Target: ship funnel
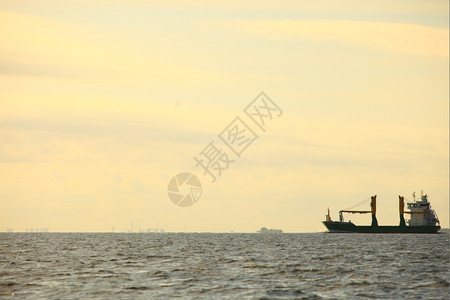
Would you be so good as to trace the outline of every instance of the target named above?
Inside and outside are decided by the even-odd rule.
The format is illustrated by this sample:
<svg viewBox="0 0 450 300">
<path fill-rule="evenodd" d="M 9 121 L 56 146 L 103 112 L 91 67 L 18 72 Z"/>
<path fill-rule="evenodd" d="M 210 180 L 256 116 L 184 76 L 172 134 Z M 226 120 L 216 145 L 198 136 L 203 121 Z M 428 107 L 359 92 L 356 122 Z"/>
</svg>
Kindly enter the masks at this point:
<svg viewBox="0 0 450 300">
<path fill-rule="evenodd" d="M 399 195 L 399 208 L 400 222 L 400 226 L 402 227 L 406 226 L 406 223 L 404 217 L 404 197 L 403 197 Z"/>
<path fill-rule="evenodd" d="M 372 222 L 371 226 L 378 226 L 378 224 L 376 216 L 376 195 L 371 197 L 371 208 L 372 218 Z"/>
</svg>

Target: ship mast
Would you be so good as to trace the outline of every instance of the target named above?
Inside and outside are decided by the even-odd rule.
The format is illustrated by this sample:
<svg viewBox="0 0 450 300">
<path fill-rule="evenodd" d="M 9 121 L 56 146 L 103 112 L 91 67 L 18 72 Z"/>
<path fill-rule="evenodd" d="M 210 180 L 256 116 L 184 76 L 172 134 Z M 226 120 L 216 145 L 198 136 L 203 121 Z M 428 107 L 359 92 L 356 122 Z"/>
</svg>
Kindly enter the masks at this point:
<svg viewBox="0 0 450 300">
<path fill-rule="evenodd" d="M 400 224 L 398 224 L 402 227 L 405 227 L 406 225 L 406 223 L 404 217 L 404 197 L 403 197 L 399 195 L 399 206 Z M 413 195 L 415 198 L 415 193 Z"/>
</svg>

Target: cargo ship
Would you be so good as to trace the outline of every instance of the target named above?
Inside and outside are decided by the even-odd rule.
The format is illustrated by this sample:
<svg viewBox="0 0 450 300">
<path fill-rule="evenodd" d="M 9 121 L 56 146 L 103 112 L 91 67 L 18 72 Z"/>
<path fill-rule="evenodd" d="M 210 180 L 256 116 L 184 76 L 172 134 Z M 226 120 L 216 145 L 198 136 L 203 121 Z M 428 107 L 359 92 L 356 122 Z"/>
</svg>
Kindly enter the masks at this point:
<svg viewBox="0 0 450 300">
<path fill-rule="evenodd" d="M 279 234 L 284 232 L 280 229 L 267 229 L 266 227 L 262 227 L 261 229 L 257 231 L 257 233 L 270 234 Z"/>
<path fill-rule="evenodd" d="M 422 192 L 420 200 L 416 201 L 415 196 L 413 192 L 414 202 L 408 203 L 407 204 L 409 211 L 404 211 L 404 197 L 399 196 L 399 216 L 400 218 L 398 226 L 379 226 L 376 216 L 376 195 L 371 197 L 371 203 L 370 201 L 371 211 L 346 210 L 341 210 L 339 213 L 339 221 L 331 221 L 330 212 L 329 208 L 326 216 L 326 220 L 322 222 L 330 232 L 344 232 L 367 233 L 437 233 L 441 227 L 436 212 L 432 209 L 427 195 Z M 344 222 L 343 213 L 362 214 L 371 213 L 372 217 L 372 221 L 370 226 L 362 226 L 356 225 L 350 221 Z M 405 221 L 404 214 L 409 214 L 408 226 Z"/>
</svg>

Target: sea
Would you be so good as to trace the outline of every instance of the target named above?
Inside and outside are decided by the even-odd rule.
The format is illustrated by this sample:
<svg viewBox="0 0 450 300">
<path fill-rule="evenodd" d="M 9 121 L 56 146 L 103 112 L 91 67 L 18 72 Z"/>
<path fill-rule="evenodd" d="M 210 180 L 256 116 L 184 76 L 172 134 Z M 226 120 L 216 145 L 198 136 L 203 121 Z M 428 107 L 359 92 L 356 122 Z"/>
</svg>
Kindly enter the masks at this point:
<svg viewBox="0 0 450 300">
<path fill-rule="evenodd" d="M 0 298 L 5 299 L 78 299 L 82 298 L 97 299 L 314 299 L 450 299 L 449 234 L 382 234 L 322 233 L 277 234 L 239 233 L 0 233 Z"/>
</svg>

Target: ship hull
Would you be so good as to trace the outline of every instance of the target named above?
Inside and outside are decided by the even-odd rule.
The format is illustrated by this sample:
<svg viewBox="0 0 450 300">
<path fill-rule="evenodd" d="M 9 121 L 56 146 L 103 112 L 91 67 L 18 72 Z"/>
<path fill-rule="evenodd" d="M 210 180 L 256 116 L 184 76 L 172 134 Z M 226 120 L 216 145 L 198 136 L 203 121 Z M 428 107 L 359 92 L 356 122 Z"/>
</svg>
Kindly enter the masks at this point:
<svg viewBox="0 0 450 300">
<path fill-rule="evenodd" d="M 324 221 L 323 223 L 327 229 L 331 232 L 343 232 L 366 233 L 436 233 L 440 230 L 441 226 L 358 226 L 350 222 Z"/>
</svg>

